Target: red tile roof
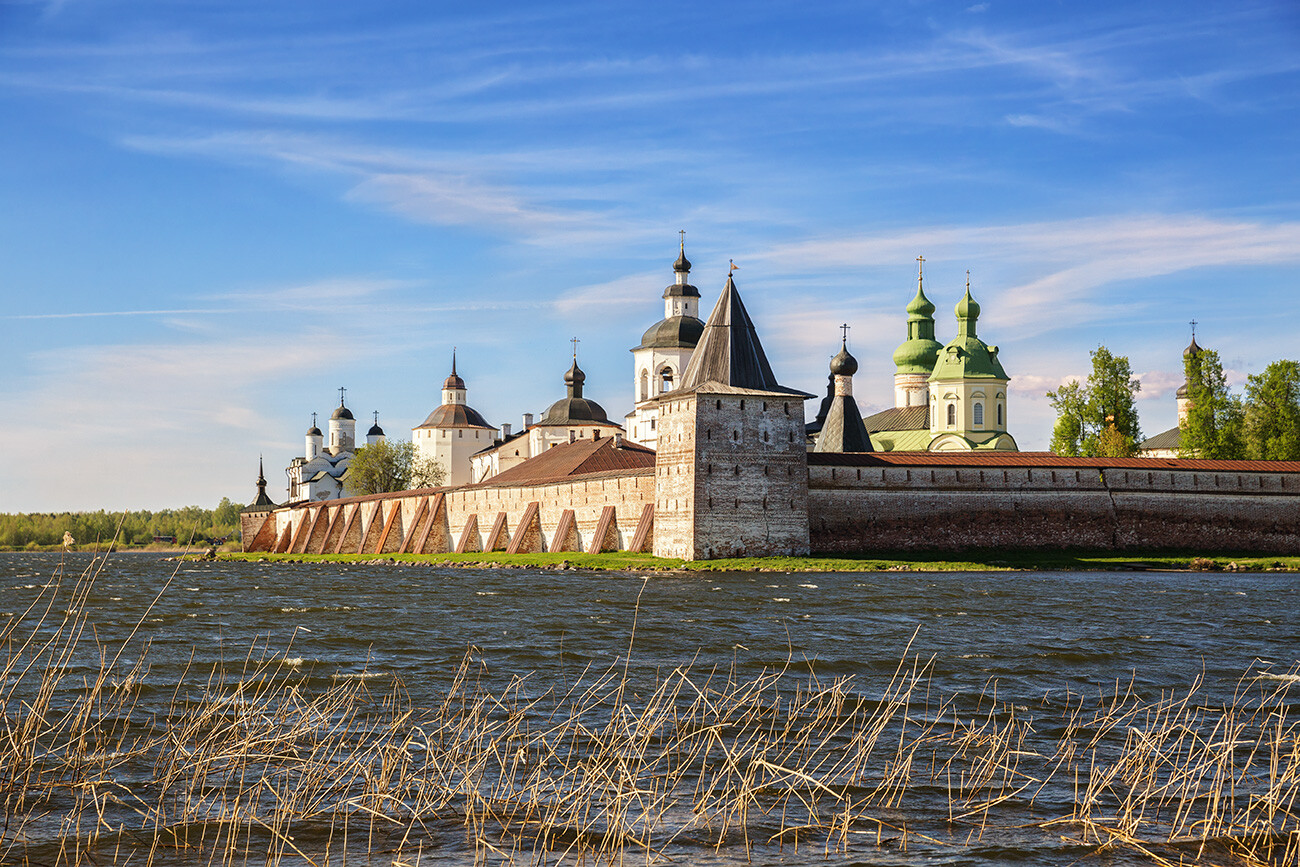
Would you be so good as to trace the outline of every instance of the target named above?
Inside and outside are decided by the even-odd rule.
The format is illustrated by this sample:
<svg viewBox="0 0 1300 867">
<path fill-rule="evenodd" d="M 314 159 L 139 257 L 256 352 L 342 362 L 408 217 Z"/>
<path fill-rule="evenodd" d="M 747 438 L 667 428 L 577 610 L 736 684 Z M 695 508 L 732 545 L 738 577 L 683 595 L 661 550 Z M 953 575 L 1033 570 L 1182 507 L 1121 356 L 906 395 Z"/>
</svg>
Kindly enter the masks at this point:
<svg viewBox="0 0 1300 867">
<path fill-rule="evenodd" d="M 861 454 L 809 453 L 809 465 L 816 466 L 907 466 L 986 467 L 1036 467 L 1070 469 L 1092 468 L 1099 469 L 1165 470 L 1241 472 L 1300 473 L 1300 461 L 1209 460 L 1165 458 L 1088 458 L 1064 457 L 1045 452 L 977 451 L 952 451 L 948 452 L 882 452 Z"/>
<path fill-rule="evenodd" d="M 595 473 L 610 473 L 624 471 L 651 471 L 655 464 L 655 451 L 624 440 L 621 446 L 615 448 L 615 437 L 607 436 L 587 441 L 583 439 L 555 446 L 532 458 L 502 472 L 484 482 L 480 486 L 504 486 L 533 484 Z"/>
</svg>

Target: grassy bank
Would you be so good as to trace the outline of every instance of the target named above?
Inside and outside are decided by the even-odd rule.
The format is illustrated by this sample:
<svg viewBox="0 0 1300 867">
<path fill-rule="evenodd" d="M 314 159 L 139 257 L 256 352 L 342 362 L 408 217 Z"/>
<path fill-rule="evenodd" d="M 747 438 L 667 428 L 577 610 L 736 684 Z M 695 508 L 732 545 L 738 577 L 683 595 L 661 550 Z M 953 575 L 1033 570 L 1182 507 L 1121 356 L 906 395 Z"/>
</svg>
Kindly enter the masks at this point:
<svg viewBox="0 0 1300 867">
<path fill-rule="evenodd" d="M 971 551 L 959 555 L 917 552 L 835 557 L 762 557 L 688 561 L 618 551 L 596 555 L 577 552 L 510 554 L 502 552 L 463 554 L 350 554 L 328 555 L 306 554 L 222 553 L 218 559 L 284 562 L 395 562 L 473 568 L 498 567 L 566 568 L 591 570 L 839 572 L 916 571 L 1118 571 L 1176 570 L 1197 571 L 1300 571 L 1300 557 L 1263 556 L 1231 553 L 1167 552 L 1140 555 L 1082 551 L 1014 552 L 998 551 Z"/>
</svg>

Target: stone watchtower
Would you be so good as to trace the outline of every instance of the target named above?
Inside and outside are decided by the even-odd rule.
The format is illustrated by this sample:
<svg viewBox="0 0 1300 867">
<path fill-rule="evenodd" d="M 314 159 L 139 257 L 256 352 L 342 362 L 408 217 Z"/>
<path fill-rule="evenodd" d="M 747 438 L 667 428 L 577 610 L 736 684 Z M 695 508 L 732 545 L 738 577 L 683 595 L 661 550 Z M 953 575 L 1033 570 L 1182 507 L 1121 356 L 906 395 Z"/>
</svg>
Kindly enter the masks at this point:
<svg viewBox="0 0 1300 867">
<path fill-rule="evenodd" d="M 808 480 L 803 401 L 813 396 L 778 384 L 730 275 L 677 388 L 659 397 L 655 496 L 654 555 L 689 559 L 809 553 Z"/>
</svg>

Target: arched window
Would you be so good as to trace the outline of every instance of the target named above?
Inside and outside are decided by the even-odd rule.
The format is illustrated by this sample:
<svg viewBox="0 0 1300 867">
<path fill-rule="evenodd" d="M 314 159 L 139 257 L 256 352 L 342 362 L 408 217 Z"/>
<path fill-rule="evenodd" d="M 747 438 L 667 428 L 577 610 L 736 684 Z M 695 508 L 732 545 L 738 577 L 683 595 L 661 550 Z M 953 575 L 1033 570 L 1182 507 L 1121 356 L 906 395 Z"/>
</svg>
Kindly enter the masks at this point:
<svg viewBox="0 0 1300 867">
<path fill-rule="evenodd" d="M 673 372 L 670 367 L 664 367 L 661 372 L 661 392 L 668 392 L 672 390 L 674 378 Z"/>
<path fill-rule="evenodd" d="M 645 400 L 650 397 L 649 393 L 648 376 L 648 371 L 643 369 L 640 376 L 639 395 L 639 400 Z"/>
<path fill-rule="evenodd" d="M 947 406 L 947 426 L 950 428 L 955 427 L 956 423 L 956 405 L 950 402 Z"/>
<path fill-rule="evenodd" d="M 974 402 L 972 409 L 974 426 L 978 427 L 982 427 L 984 423 L 984 408 L 982 402 Z"/>
</svg>

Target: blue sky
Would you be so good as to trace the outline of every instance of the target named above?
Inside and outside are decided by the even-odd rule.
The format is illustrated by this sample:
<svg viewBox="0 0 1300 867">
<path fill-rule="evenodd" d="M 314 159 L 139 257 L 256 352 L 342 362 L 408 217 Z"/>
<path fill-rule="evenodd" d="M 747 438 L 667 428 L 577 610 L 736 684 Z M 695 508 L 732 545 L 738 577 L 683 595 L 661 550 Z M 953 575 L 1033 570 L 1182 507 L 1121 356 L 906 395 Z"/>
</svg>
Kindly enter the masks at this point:
<svg viewBox="0 0 1300 867">
<path fill-rule="evenodd" d="M 454 344 L 472 404 L 494 422 L 514 422 L 560 397 L 574 335 L 591 395 L 617 419 L 631 408 L 631 348 L 660 314 L 681 228 L 707 310 L 725 281 L 728 259 L 780 380 L 821 393 L 843 321 L 861 366 L 854 388 L 864 413 L 892 406 L 892 349 L 902 340 L 920 254 L 942 341 L 950 338 L 967 268 L 983 313 L 978 327 L 1013 377 L 1008 421 L 1023 449 L 1045 449 L 1053 419 L 1043 392 L 1088 370 L 1088 352 L 1100 344 L 1129 357 L 1143 384 L 1138 411 L 1149 435 L 1175 424 L 1173 395 L 1193 317 L 1202 343 L 1220 351 L 1234 383 L 1279 358 L 1300 358 L 1300 8 L 1291 3 L 1114 2 L 532 3 L 322 2 L 0 2 L 0 352 L 3 438 L 12 461 L 0 490 L 0 511 L 164 507 L 251 499 L 259 453 L 276 497 L 313 411 L 328 414 L 342 384 L 359 419 L 377 410 L 388 435 L 404 439 L 436 404 Z"/>
</svg>

